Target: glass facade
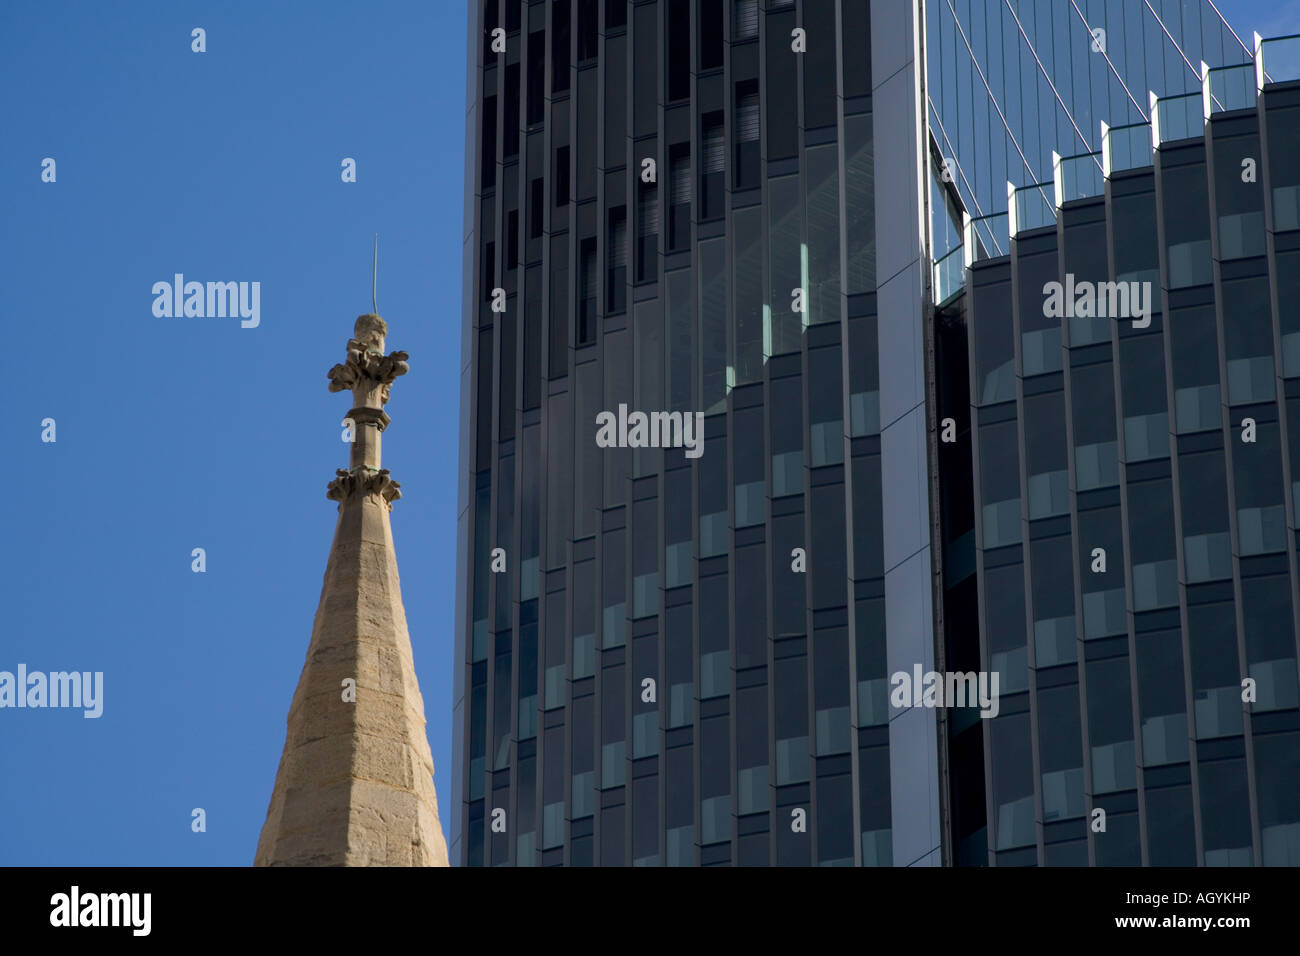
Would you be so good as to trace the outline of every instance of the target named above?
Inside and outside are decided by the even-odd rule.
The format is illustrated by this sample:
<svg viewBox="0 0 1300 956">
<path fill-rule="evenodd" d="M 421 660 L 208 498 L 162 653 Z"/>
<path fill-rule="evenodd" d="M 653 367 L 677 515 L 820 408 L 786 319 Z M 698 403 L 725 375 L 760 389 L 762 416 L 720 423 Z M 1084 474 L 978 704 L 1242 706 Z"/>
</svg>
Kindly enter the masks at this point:
<svg viewBox="0 0 1300 956">
<path fill-rule="evenodd" d="M 881 518 L 881 444 L 876 336 L 870 18 L 866 2 L 751 0 L 544 0 L 471 4 L 466 326 L 465 493 L 461 517 L 465 581 L 458 659 L 453 859 L 464 865 L 888 864 L 893 861 Z M 596 415 L 620 409 L 702 416 L 701 454 L 682 447 L 598 447 Z M 797 50 L 797 27 L 816 56 Z"/>
<path fill-rule="evenodd" d="M 983 730 L 985 762 L 953 765 L 955 802 L 976 803 L 979 781 L 987 779 L 988 862 L 993 865 L 1297 865 L 1300 827 L 1300 683 L 1297 679 L 1297 546 L 1295 501 L 1287 494 L 1297 441 L 1287 429 L 1300 383 L 1277 347 L 1300 307 L 1285 290 L 1288 251 L 1300 247 L 1300 230 L 1269 203 L 1276 191 L 1244 174 L 1245 160 L 1268 166 L 1271 143 L 1291 141 L 1300 129 L 1300 83 L 1266 85 L 1250 109 L 1212 112 L 1201 136 L 1160 144 L 1150 166 L 1113 172 L 1099 197 L 1063 202 L 1052 227 L 1023 230 L 1010 239 L 1010 254 L 972 264 L 966 293 L 939 310 L 940 349 L 964 358 L 967 334 L 974 338 L 967 366 L 940 367 L 953 395 L 967 387 L 974 480 L 974 528 L 983 667 L 1003 671 L 1002 711 Z M 1077 313 L 1046 318 L 1047 283 L 1127 280 L 1151 278 L 1150 311 L 1090 316 L 1081 336 Z M 945 471 L 947 509 L 965 515 L 959 484 Z M 1052 330 L 1048 348 L 1035 338 Z"/>
<path fill-rule="evenodd" d="M 1300 863 L 1300 688 L 1297 684 L 1297 447 L 1285 423 L 1300 412 L 1300 201 L 1293 151 L 1300 148 L 1300 91 L 1284 81 L 1255 90 L 1253 59 L 1208 1 L 752 0 L 470 0 L 453 785 L 450 855 L 458 865 L 1232 865 Z M 998 674 L 998 714 L 891 701 L 894 678 L 917 668 Z M 1070 283 L 1069 309 L 1044 308 L 1049 282 Z M 1102 301 L 1145 309 L 1145 325 L 1100 310 Z M 1074 308 L 1079 282 L 1093 291 L 1090 308 Z M 1257 182 L 1241 178 L 1242 157 L 1256 158 Z"/>
<path fill-rule="evenodd" d="M 945 213 L 944 182 L 946 178 L 972 220 L 1007 212 L 1007 185 L 1048 184 L 1029 192 L 1021 213 L 1046 212 L 1051 203 L 1055 156 L 1063 158 L 1070 193 L 1097 195 L 1101 178 L 1101 123 L 1116 129 L 1149 122 L 1149 94 L 1165 98 L 1196 93 L 1195 111 L 1199 117 L 1202 61 L 1219 68 L 1249 65 L 1252 53 L 1227 24 L 1213 3 L 1202 0 L 1153 0 L 1126 2 L 1099 0 L 1008 0 L 991 4 L 975 0 L 926 0 L 927 112 L 937 179 L 933 186 L 933 258 L 937 261 L 962 242 L 960 221 Z M 1243 85 L 1241 76 L 1228 70 L 1219 100 L 1235 107 L 1227 91 Z M 991 255 L 1007 253 L 1006 232 L 992 237 Z"/>
</svg>

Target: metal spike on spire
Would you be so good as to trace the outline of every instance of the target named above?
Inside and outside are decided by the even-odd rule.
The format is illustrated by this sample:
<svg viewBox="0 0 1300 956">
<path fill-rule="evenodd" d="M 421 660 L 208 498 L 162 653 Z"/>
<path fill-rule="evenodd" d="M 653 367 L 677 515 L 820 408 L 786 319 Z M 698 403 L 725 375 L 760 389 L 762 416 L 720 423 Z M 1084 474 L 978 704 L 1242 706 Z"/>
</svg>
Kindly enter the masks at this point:
<svg viewBox="0 0 1300 956">
<path fill-rule="evenodd" d="M 378 314 L 376 298 L 377 294 L 377 232 L 374 235 L 374 252 L 372 268 L 372 314 Z"/>
</svg>

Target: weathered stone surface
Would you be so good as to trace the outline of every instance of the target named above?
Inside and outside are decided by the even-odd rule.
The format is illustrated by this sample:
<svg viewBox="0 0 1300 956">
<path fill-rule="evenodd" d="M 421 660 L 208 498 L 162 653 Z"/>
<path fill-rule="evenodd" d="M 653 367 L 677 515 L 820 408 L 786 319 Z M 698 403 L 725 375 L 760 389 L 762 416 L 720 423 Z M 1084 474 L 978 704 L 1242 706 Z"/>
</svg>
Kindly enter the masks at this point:
<svg viewBox="0 0 1300 956">
<path fill-rule="evenodd" d="M 285 744 L 254 865 L 447 866 L 449 858 L 438 812 L 422 697 L 417 682 L 401 594 L 389 514 L 399 486 L 378 465 L 378 434 L 388 422 L 381 408 L 393 379 L 406 372 L 406 352 L 382 356 L 386 325 L 374 315 L 360 317 L 348 346 L 348 363 L 330 371 L 331 390 L 352 389 L 357 406 L 381 412 L 359 416 L 358 447 L 352 448 L 353 467 L 331 483 L 330 498 L 339 502 L 339 514 L 306 660 L 289 711 Z M 343 700 L 343 680 L 355 680 L 355 703 Z"/>
</svg>

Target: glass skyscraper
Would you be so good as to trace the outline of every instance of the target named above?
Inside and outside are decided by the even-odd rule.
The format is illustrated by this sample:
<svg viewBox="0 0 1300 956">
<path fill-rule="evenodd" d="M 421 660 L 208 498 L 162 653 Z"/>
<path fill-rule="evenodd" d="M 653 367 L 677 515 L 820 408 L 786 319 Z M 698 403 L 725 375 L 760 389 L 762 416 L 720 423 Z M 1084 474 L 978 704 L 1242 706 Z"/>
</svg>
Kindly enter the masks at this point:
<svg viewBox="0 0 1300 956">
<path fill-rule="evenodd" d="M 1287 191 L 1285 163 L 1269 174 L 1269 222 L 1241 217 L 1212 233 L 1192 204 L 1160 200 L 1162 176 L 1196 177 L 1152 162 L 1151 146 L 1203 101 L 1202 58 L 1220 68 L 1215 108 L 1270 105 L 1289 88 L 1272 84 L 1256 103 L 1256 63 L 1208 3 L 1084 3 L 780 0 L 475 0 L 470 14 L 461 404 L 462 422 L 451 859 L 465 865 L 895 865 L 1164 862 L 1152 825 L 1191 828 L 1206 862 L 1266 862 L 1293 851 L 1296 724 L 1294 516 L 1271 483 L 1230 519 L 1226 579 L 1223 534 L 1205 513 L 1194 562 L 1214 567 L 1213 592 L 1195 590 L 1171 555 L 1136 553 L 1175 501 L 1169 450 L 1159 475 L 1160 407 L 1108 393 L 1094 365 L 1123 379 L 1130 331 L 1117 322 L 1045 325 L 1030 288 L 1064 261 L 1079 275 L 1138 275 L 1164 290 L 1175 273 L 1208 303 L 1244 300 L 1219 287 L 1223 237 L 1267 286 L 1276 324 Z M 1241 643 L 1269 712 L 1227 715 L 1228 657 L 1169 657 L 1193 630 L 1185 610 L 1215 603 L 1211 631 L 1250 603 L 1239 525 L 1271 548 L 1257 607 L 1275 610 L 1285 588 L 1287 629 Z M 920 671 L 1000 671 L 1000 713 L 891 703 L 892 676 Z M 1201 366 L 1224 354 L 1223 381 L 1269 382 L 1260 328 L 1237 349 L 1197 338 Z M 1106 543 L 1112 585 L 1073 573 L 1086 519 Z M 1281 378 L 1253 445 L 1287 462 Z M 1248 790 L 1196 790 L 1196 760 L 1243 768 Z M 1223 722 L 1203 754 L 1189 729 L 1204 689 Z M 1201 192 L 1235 217 L 1267 208 L 1207 187 L 1201 145 Z M 1133 341 L 1165 343 L 1161 318 L 1185 303 L 1160 291 L 1155 319 Z M 1244 816 L 1249 835 L 1210 833 L 1205 808 Z M 1253 134 L 1270 145 L 1298 128 L 1279 98 L 1279 121 Z M 1201 415 L 1219 400 L 1169 393 Z M 1124 738 L 1118 709 L 1133 703 L 1136 729 Z M 1104 835 L 1087 827 L 1094 805 L 1110 815 Z M 1142 835 L 1138 859 L 1108 853 Z M 1219 472 L 1238 449 L 1220 433 Z M 1075 364 L 1097 379 L 1072 390 Z M 1132 379 L 1155 389 L 1149 360 Z M 1148 198 L 1115 203 L 1120 185 Z M 1138 675 L 1120 688 L 1118 660 Z"/>
</svg>

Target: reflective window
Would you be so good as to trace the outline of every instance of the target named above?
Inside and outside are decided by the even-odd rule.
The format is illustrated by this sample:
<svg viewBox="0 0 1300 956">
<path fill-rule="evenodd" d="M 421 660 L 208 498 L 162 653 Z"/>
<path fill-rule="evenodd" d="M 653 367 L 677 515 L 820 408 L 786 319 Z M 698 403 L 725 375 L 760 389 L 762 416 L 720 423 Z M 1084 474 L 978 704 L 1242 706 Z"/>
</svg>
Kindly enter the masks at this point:
<svg viewBox="0 0 1300 956">
<path fill-rule="evenodd" d="M 1120 378 L 1124 425 L 1124 440 L 1125 458 L 1129 463 L 1168 456 L 1169 442 L 1169 421 L 1165 391 L 1163 348 L 1159 335 L 1144 335 L 1120 339 Z"/>
<path fill-rule="evenodd" d="M 1113 366 L 1110 362 L 1071 368 L 1071 401 L 1075 448 L 1075 474 L 1077 490 L 1081 492 L 1118 484 L 1118 458 L 1115 417 Z"/>
<path fill-rule="evenodd" d="M 973 400 L 977 405 L 986 405 L 1015 399 L 1016 392 L 1016 378 L 1011 309 L 1011 290 L 1008 282 L 987 285 L 975 285 L 973 292 L 973 308 L 976 317 L 973 326 L 976 378 L 972 384 L 974 389 Z"/>
<path fill-rule="evenodd" d="M 1166 197 L 1177 197 L 1176 201 L 1164 202 L 1164 230 L 1168 239 L 1168 287 L 1172 289 L 1211 283 L 1212 275 L 1206 171 L 1203 163 L 1162 168 L 1162 191 Z"/>
<path fill-rule="evenodd" d="M 990 658 L 989 668 L 1000 674 L 1000 693 L 1011 693 L 1028 689 L 1028 660 L 1025 634 L 1024 565 L 1016 564 L 987 569 L 984 586 L 985 628 Z"/>
<path fill-rule="evenodd" d="M 1188 605 L 1189 644 L 1194 704 L 1194 725 L 1197 739 L 1209 739 L 1240 734 L 1243 730 L 1241 686 L 1237 676 L 1239 672 L 1235 611 L 1232 602 L 1218 602 L 1209 604 Z"/>
<path fill-rule="evenodd" d="M 1032 586 L 1035 666 L 1041 668 L 1074 661 L 1076 657 L 1076 640 L 1074 616 L 1071 543 L 1069 536 L 1033 540 L 1030 545 L 1030 567 Z"/>
<path fill-rule="evenodd" d="M 1038 692 L 1040 762 L 1043 803 L 1043 818 L 1045 823 L 1085 816 L 1085 806 L 1080 726 L 1079 694 L 1077 685 L 1071 685 L 1042 690 Z"/>
<path fill-rule="evenodd" d="M 1128 656 L 1088 661 L 1086 665 L 1086 691 L 1093 794 L 1101 794 L 1134 789 L 1136 785 L 1136 761 L 1133 736 L 1133 723 L 1130 705 L 1130 674 Z"/>
<path fill-rule="evenodd" d="M 1224 302 L 1233 304 L 1225 312 L 1224 333 L 1228 399 L 1232 405 L 1273 400 L 1275 377 L 1269 283 L 1266 277 L 1223 281 Z"/>
<path fill-rule="evenodd" d="M 983 502 L 982 515 L 983 548 L 991 549 L 1019 542 L 1021 537 L 1017 427 L 1014 421 L 991 425 L 982 426 L 979 430 L 980 497 Z"/>
<path fill-rule="evenodd" d="M 1290 589 L 1287 574 L 1259 577 L 1244 577 L 1241 583 L 1241 601 L 1248 673 L 1256 681 L 1256 701 L 1250 706 L 1253 712 L 1288 709 L 1300 706 L 1300 686 L 1297 675 Z"/>
<path fill-rule="evenodd" d="M 1052 392 L 1024 397 L 1025 441 L 1029 512 L 1030 520 L 1069 513 L 1069 487 L 1063 392 Z"/>
<path fill-rule="evenodd" d="M 1182 654 L 1180 634 L 1176 628 L 1140 634 L 1136 635 L 1139 708 L 1141 717 L 1141 740 L 1143 764 L 1145 767 L 1188 761 L 1188 730 L 1184 696 Z"/>
<path fill-rule="evenodd" d="M 1176 431 L 1180 434 L 1221 428 L 1221 419 L 1218 359 L 1219 355 L 1214 306 L 1206 305 L 1177 310 L 1168 326 L 1171 342 Z"/>
</svg>

